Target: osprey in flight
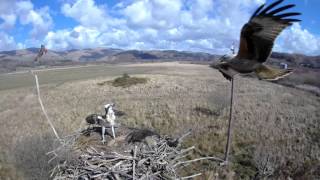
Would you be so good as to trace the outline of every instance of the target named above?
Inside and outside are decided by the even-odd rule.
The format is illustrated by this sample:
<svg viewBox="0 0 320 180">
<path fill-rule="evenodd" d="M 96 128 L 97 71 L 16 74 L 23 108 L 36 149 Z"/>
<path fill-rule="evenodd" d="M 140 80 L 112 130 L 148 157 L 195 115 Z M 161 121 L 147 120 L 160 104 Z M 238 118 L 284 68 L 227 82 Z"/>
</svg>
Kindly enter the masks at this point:
<svg viewBox="0 0 320 180">
<path fill-rule="evenodd" d="M 236 74 L 241 73 L 248 73 L 255 72 L 260 79 L 271 80 L 276 80 L 290 74 L 293 71 L 290 69 L 279 69 L 267 66 L 268 65 L 262 64 L 267 60 L 271 53 L 275 39 L 285 28 L 300 20 L 292 18 L 292 16 L 300 15 L 300 13 L 294 12 L 288 12 L 282 13 L 283 11 L 296 6 L 293 4 L 286 5 L 275 9 L 276 6 L 280 4 L 284 0 L 279 0 L 265 7 L 265 4 L 261 5 L 253 14 L 248 22 L 242 27 L 238 54 L 234 57 L 230 58 L 223 57 L 218 65 L 213 66 L 216 68 L 229 80 Z"/>
</svg>

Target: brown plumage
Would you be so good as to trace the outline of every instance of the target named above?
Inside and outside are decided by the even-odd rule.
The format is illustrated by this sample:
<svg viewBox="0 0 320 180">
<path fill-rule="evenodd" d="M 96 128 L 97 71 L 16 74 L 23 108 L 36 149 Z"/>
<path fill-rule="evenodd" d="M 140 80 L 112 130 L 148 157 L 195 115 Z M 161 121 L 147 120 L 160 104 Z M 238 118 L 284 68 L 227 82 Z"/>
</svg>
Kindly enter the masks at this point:
<svg viewBox="0 0 320 180">
<path fill-rule="evenodd" d="M 290 69 L 278 69 L 270 67 L 264 64 L 263 63 L 267 60 L 271 53 L 273 46 L 275 40 L 280 33 L 287 27 L 300 20 L 296 19 L 288 18 L 290 17 L 299 15 L 301 13 L 293 12 L 278 14 L 287 9 L 294 7 L 295 5 L 292 4 L 283 6 L 279 8 L 273 9 L 278 5 L 283 2 L 283 0 L 279 0 L 266 7 L 265 8 L 265 4 L 261 5 L 253 14 L 250 19 L 248 23 L 243 26 L 241 32 L 239 49 L 238 54 L 234 57 L 226 61 L 221 62 L 216 66 L 219 70 L 226 78 L 230 80 L 235 74 L 242 73 L 248 73 L 255 72 L 260 79 L 271 80 L 276 80 L 285 76 L 291 73 L 293 71 Z"/>
<path fill-rule="evenodd" d="M 41 47 L 35 59 L 34 60 L 34 61 L 38 61 L 43 55 L 47 53 L 47 50 L 44 45 L 41 45 Z"/>
</svg>

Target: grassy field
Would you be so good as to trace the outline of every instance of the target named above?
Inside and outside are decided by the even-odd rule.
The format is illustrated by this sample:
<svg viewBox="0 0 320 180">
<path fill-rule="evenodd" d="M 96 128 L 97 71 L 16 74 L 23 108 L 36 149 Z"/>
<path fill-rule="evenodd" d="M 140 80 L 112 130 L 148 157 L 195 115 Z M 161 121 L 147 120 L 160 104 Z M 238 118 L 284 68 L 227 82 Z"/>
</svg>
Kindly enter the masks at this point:
<svg viewBox="0 0 320 180">
<path fill-rule="evenodd" d="M 195 145 L 199 153 L 222 158 L 225 147 L 230 83 L 224 79 L 220 73 L 204 65 L 198 65 L 171 63 L 159 63 L 155 64 L 141 64 L 94 67 L 68 70 L 44 71 L 38 73 L 43 102 L 60 136 L 65 136 L 86 126 L 84 119 L 88 114 L 103 112 L 102 105 L 114 101 L 117 109 L 126 112 L 127 116 L 119 119 L 121 123 L 136 127 L 147 127 L 155 130 L 160 133 L 176 136 L 192 128 L 192 135 L 186 140 L 186 145 Z M 227 167 L 220 167 L 214 162 L 205 162 L 190 168 L 197 168 L 204 172 L 203 179 L 251 179 L 255 176 L 269 172 L 273 173 L 272 179 L 283 179 L 287 177 L 305 179 L 319 179 L 320 157 L 320 110 L 320 97 L 308 92 L 250 78 L 237 77 L 235 84 L 234 132 L 231 155 L 231 164 Z M 41 111 L 33 84 L 32 75 L 1 75 L 0 83 L 0 146 L 0 179 L 47 179 L 49 169 L 53 166 L 46 162 L 50 159 L 44 154 L 53 149 L 55 144 L 53 133 Z M 109 83 L 100 84 L 113 79 L 126 72 L 131 76 L 149 78 L 146 83 L 123 88 L 113 86 Z"/>
<path fill-rule="evenodd" d="M 147 67 L 139 65 L 135 66 L 127 65 L 99 65 L 83 66 L 75 68 L 60 68 L 45 70 L 47 69 L 35 70 L 33 71 L 39 75 L 39 84 L 59 84 L 64 83 L 69 81 L 89 79 L 92 78 L 110 76 L 117 76 L 121 75 L 125 73 L 132 74 L 148 74 L 158 70 L 165 70 L 166 68 L 170 68 L 170 66 L 157 66 L 156 64 Z M 34 86 L 34 79 L 31 72 L 25 71 L 23 73 L 19 73 L 15 74 L 16 73 L 6 74 L 0 74 L 0 90 L 12 89 L 16 88 L 29 87 Z"/>
</svg>

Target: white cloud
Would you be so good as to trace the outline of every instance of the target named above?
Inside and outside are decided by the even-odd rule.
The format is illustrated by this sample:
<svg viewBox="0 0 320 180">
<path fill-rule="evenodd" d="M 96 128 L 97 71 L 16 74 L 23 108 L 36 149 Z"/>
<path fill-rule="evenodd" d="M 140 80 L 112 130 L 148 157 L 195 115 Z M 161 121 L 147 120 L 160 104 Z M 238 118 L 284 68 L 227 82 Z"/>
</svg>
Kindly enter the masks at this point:
<svg viewBox="0 0 320 180">
<path fill-rule="evenodd" d="M 138 32 L 137 41 L 142 42 L 149 48 L 170 48 L 184 50 L 205 51 L 213 53 L 228 53 L 230 45 L 235 41 L 236 47 L 239 41 L 240 33 L 242 27 L 248 20 L 252 13 L 257 7 L 265 2 L 265 0 L 243 0 L 239 1 L 231 0 L 196 0 L 192 1 L 182 0 L 176 0 L 168 2 L 160 1 L 164 4 L 156 4 L 160 2 L 156 0 L 141 0 L 139 1 L 134 1 L 130 4 L 124 7 L 122 3 L 124 17 L 128 20 L 128 27 Z M 309 54 L 319 54 L 319 38 L 307 31 L 302 29 L 299 25 L 295 24 L 290 30 L 283 32 L 279 37 L 284 41 L 277 41 L 275 50 L 279 50 L 289 52 L 297 52 Z M 145 28 L 154 29 L 155 36 L 151 36 L 146 33 Z M 151 38 L 153 42 L 149 43 Z M 173 7 L 168 9 L 165 7 Z"/>
<path fill-rule="evenodd" d="M 13 37 L 8 35 L 8 34 L 5 33 L 0 31 L 0 51 L 8 50 L 12 50 L 17 48 L 17 45 Z"/>
<path fill-rule="evenodd" d="M 139 28 L 147 28 L 145 27 L 161 29 L 171 27 L 178 26 L 178 18 L 180 14 L 182 6 L 182 2 L 179 0 L 142 0 L 134 2 L 123 9 L 123 13 L 128 21 L 130 25 Z"/>
<path fill-rule="evenodd" d="M 81 29 L 81 33 L 68 29 L 51 32 L 46 36 L 46 40 L 49 44 L 48 48 L 53 47 L 61 49 L 68 48 L 79 48 L 97 46 L 102 46 L 123 48 L 146 49 L 171 49 L 184 50 L 205 51 L 215 53 L 226 53 L 232 42 L 239 38 L 240 28 L 250 15 L 249 10 L 253 9 L 251 4 L 258 4 L 262 0 L 247 0 L 236 3 L 230 0 L 220 0 L 216 1 L 206 0 L 193 1 L 181 0 L 140 0 L 118 4 L 113 8 L 117 10 L 118 19 L 113 17 L 108 13 L 106 6 L 99 6 L 91 0 L 84 1 L 79 0 L 72 3 L 67 3 L 62 6 L 62 11 L 66 16 L 71 17 L 80 23 Z M 100 34 L 89 37 L 84 32 L 92 32 L 92 30 L 97 31 L 93 34 Z M 88 43 L 85 43 L 79 40 L 83 40 L 87 39 Z M 228 13 L 231 9 L 235 13 Z"/>
<path fill-rule="evenodd" d="M 103 7 L 101 7 L 97 6 L 93 0 L 78 0 L 73 4 L 67 3 L 63 4 L 62 9 L 61 7 L 62 12 L 65 16 L 73 18 L 79 22 L 80 22 L 82 26 L 99 28 L 100 29 L 105 29 L 105 27 L 103 27 L 107 24 L 105 23 L 106 19 L 106 15 L 104 10 Z"/>
<path fill-rule="evenodd" d="M 94 29 L 92 29 L 86 28 L 82 26 L 78 26 L 71 30 L 58 30 L 60 31 L 52 32 L 52 31 L 48 33 L 44 40 L 47 45 L 48 49 L 60 49 L 81 48 L 96 47 L 100 45 L 101 44 L 97 44 L 97 38 L 100 34 L 100 32 Z"/>
<path fill-rule="evenodd" d="M 226 0 L 218 0 L 214 1 L 210 0 L 198 0 L 194 1 L 180 0 L 163 1 L 157 0 L 142 0 L 138 1 L 135 1 L 123 8 L 123 14 L 126 19 L 128 19 L 128 27 L 137 31 L 141 34 L 145 33 L 145 28 L 154 29 L 157 35 L 155 44 L 150 45 L 154 48 L 162 47 L 162 44 L 169 44 L 173 49 L 196 50 L 200 50 L 215 53 L 221 53 L 223 48 L 227 52 L 229 47 L 233 41 L 239 39 L 240 30 L 242 26 L 249 18 L 252 10 L 259 4 L 264 2 L 264 0 L 246 0 L 242 1 Z M 141 35 L 139 41 L 146 42 L 151 38 L 145 35 Z"/>
<path fill-rule="evenodd" d="M 208 13 L 213 11 L 214 4 L 213 1 L 203 0 L 199 0 L 197 1 L 193 1 L 191 7 L 191 11 L 194 17 L 198 18 L 205 17 L 209 14 Z"/>
<path fill-rule="evenodd" d="M 15 2 L 13 1 L 0 1 L 0 20 L 3 20 L 3 23 L 0 24 L 0 29 L 9 29 L 13 27 L 16 21 L 16 17 L 17 18 L 15 13 L 14 12 L 14 8 L 11 8 L 15 6 Z"/>
<path fill-rule="evenodd" d="M 37 10 L 34 9 L 33 4 L 29 1 L 18 1 L 16 4 L 16 12 L 19 16 L 20 20 L 20 23 L 23 25 L 32 24 L 33 27 L 31 32 L 30 32 L 33 38 L 41 37 L 47 33 L 52 27 L 53 24 L 52 19 L 49 13 L 49 7 L 44 7 Z"/>
<path fill-rule="evenodd" d="M 0 25 L 0 29 L 12 29 L 10 28 L 14 27 L 16 21 L 16 17 L 17 18 L 15 14 L 1 14 L 0 17 L 5 21 Z"/>
<path fill-rule="evenodd" d="M 139 39 L 140 35 L 136 32 L 128 29 L 127 30 L 117 29 L 111 29 L 107 31 L 102 33 L 98 30 L 94 28 L 90 28 L 82 26 L 77 26 L 72 29 L 68 29 L 60 30 L 53 32 L 49 32 L 44 41 L 47 45 L 48 48 L 53 49 L 57 49 L 62 50 L 64 49 L 83 48 L 106 47 L 125 48 L 129 49 L 136 48 L 133 44 L 137 44 L 136 43 Z"/>
<path fill-rule="evenodd" d="M 8 31 L 13 28 L 15 27 L 17 19 L 19 19 L 20 24 L 25 25 L 31 24 L 32 25 L 32 29 L 30 33 L 31 37 L 31 38 L 38 39 L 36 38 L 41 38 L 52 28 L 53 24 L 52 18 L 51 17 L 49 13 L 49 7 L 43 7 L 39 9 L 34 9 L 32 2 L 28 0 L 23 0 L 25 1 L 0 1 L 0 17 L 4 22 L 0 25 L 0 29 L 3 29 Z"/>
<path fill-rule="evenodd" d="M 296 23 L 289 29 L 284 31 L 277 42 L 276 50 L 284 52 L 294 53 L 298 53 L 314 55 L 319 55 L 320 53 L 320 37 L 317 37 L 309 32 L 308 30 L 302 28 L 300 24 Z"/>
</svg>

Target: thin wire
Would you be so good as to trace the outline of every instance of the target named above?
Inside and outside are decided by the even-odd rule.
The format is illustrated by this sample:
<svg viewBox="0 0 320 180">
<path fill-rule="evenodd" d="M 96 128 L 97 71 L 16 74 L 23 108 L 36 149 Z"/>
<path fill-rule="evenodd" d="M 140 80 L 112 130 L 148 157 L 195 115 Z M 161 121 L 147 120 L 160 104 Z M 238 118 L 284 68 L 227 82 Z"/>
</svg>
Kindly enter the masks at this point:
<svg viewBox="0 0 320 180">
<path fill-rule="evenodd" d="M 60 140 L 60 138 L 56 130 L 55 129 L 53 124 L 49 118 L 45 109 L 43 105 L 42 100 L 40 95 L 40 91 L 38 79 L 37 75 L 33 73 L 33 71 L 30 72 L 34 75 L 34 76 L 36 84 L 38 99 L 42 110 L 46 118 L 54 133 L 57 139 Z"/>
</svg>

